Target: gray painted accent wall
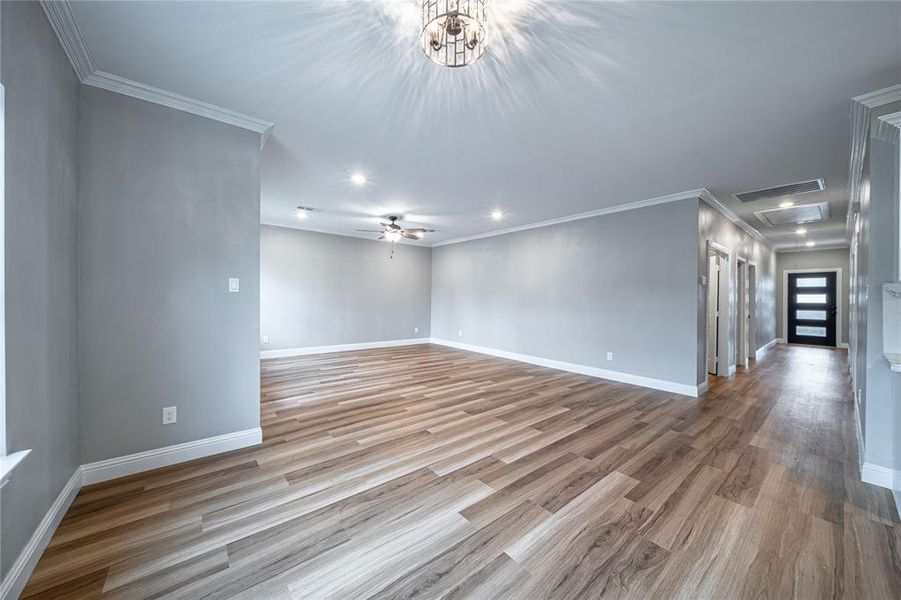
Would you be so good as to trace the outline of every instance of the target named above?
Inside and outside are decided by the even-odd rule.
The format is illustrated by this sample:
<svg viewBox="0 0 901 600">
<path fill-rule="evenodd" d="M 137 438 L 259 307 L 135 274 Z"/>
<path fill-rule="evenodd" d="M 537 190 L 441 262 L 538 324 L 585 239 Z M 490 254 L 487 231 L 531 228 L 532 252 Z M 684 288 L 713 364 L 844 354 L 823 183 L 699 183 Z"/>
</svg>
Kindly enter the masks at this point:
<svg viewBox="0 0 901 600">
<path fill-rule="evenodd" d="M 271 350 L 430 337 L 431 248 L 396 243 L 391 259 L 392 244 L 377 241 L 264 225 L 261 229 L 261 336 L 269 336 L 269 343 L 260 345 L 261 350 Z"/>
<path fill-rule="evenodd" d="M 2 54 L 0 77 L 6 90 L 5 172 L 6 334 L 7 385 L 6 411 L 7 445 L 10 451 L 33 449 L 0 493 L 0 572 L 4 577 L 37 526 L 79 464 L 76 290 L 76 243 L 77 147 L 79 83 L 38 2 L 1 2 Z"/>
<path fill-rule="evenodd" d="M 260 204 L 259 135 L 236 127 L 85 85 L 82 89 L 79 140 L 79 338 L 82 462 L 87 463 L 259 426 L 259 208 Z M 163 406 L 178 406 L 178 423 L 165 426 L 161 424 Z M 228 293 L 227 278 L 240 277 L 240 293 Z"/>
<path fill-rule="evenodd" d="M 432 252 L 432 336 L 443 339 L 695 386 L 695 340 L 698 225 L 698 199 L 691 199 L 435 248 Z M 606 352 L 614 352 L 614 361 L 606 361 Z"/>
<path fill-rule="evenodd" d="M 707 274 L 707 241 L 712 241 L 731 249 L 730 277 L 729 324 L 735 324 L 735 275 L 739 256 L 756 263 L 756 302 L 754 334 L 756 338 L 755 348 L 760 348 L 776 338 L 776 294 L 775 289 L 776 255 L 771 247 L 752 237 L 708 204 L 701 201 L 698 213 L 699 254 L 697 264 L 697 383 L 701 384 L 707 378 L 706 357 L 706 288 L 700 285 L 700 276 Z M 728 356 L 735 357 L 735 336 L 730 336 Z"/>
<path fill-rule="evenodd" d="M 781 252 L 777 254 L 777 269 L 776 286 L 777 298 L 776 311 L 777 319 L 777 337 L 784 339 L 787 337 L 783 330 L 784 308 L 784 271 L 794 269 L 833 268 L 842 268 L 841 290 L 837 290 L 841 297 L 842 311 L 842 328 L 838 336 L 837 343 L 847 343 L 849 339 L 848 333 L 850 322 L 849 314 L 850 294 L 849 290 L 850 270 L 849 250 L 845 248 L 787 253 Z"/>
</svg>

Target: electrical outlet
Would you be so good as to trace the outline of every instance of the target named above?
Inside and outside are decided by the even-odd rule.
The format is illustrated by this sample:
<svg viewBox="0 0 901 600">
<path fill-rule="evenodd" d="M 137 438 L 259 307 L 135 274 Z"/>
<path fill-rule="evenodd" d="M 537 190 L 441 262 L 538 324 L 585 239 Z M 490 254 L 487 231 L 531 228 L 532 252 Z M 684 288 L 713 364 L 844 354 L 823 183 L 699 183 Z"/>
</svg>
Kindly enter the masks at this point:
<svg viewBox="0 0 901 600">
<path fill-rule="evenodd" d="M 461 337 L 463 336 L 463 330 L 459 330 L 458 332 L 458 336 Z"/>
<path fill-rule="evenodd" d="M 239 278 L 228 278 L 228 291 L 231 293 L 237 293 L 240 291 L 240 287 Z"/>
<path fill-rule="evenodd" d="M 414 333 L 418 333 L 419 332 L 419 328 L 418 327 L 414 327 Z"/>
<path fill-rule="evenodd" d="M 612 352 L 607 352 L 607 359 L 608 361 L 612 361 L 614 358 L 614 353 Z"/>
<path fill-rule="evenodd" d="M 269 344 L 270 342 L 270 336 L 266 335 L 268 336 L 262 336 L 262 343 L 265 344 Z"/>
<path fill-rule="evenodd" d="M 172 424 L 176 423 L 177 417 L 177 407 L 173 406 L 163 408 L 163 415 L 162 422 L 165 426 L 165 424 Z"/>
</svg>

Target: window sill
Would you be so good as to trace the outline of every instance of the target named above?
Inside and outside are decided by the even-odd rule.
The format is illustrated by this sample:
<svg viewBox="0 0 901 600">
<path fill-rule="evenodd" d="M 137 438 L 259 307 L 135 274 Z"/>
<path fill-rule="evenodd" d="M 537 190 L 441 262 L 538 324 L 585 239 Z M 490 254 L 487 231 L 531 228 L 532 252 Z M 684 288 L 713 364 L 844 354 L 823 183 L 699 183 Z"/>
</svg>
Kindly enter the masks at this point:
<svg viewBox="0 0 901 600">
<path fill-rule="evenodd" d="M 8 481 L 12 472 L 24 459 L 32 450 L 25 450 L 5 456 L 0 457 L 0 488 L 2 488 Z"/>
</svg>

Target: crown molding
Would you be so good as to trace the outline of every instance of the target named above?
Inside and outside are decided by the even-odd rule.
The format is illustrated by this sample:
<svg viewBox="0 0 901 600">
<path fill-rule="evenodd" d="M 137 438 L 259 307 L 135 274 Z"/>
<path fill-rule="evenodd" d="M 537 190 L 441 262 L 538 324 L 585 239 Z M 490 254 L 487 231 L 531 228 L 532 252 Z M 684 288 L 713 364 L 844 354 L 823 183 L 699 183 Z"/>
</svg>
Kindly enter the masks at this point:
<svg viewBox="0 0 901 600">
<path fill-rule="evenodd" d="M 66 1 L 41 0 L 41 5 L 79 80 L 84 81 L 89 75 L 95 71 L 95 67 L 74 16 L 70 3 Z"/>
<path fill-rule="evenodd" d="M 871 109 L 896 101 L 901 101 L 901 84 L 893 86 L 858 96 L 852 98 L 852 102 L 860 104 Z"/>
<path fill-rule="evenodd" d="M 261 148 L 272 131 L 273 123 L 208 103 L 102 71 L 96 70 L 83 80 L 83 84 L 107 90 L 211 119 L 253 131 L 261 135 Z"/>
<path fill-rule="evenodd" d="M 590 218 L 683 200 L 699 198 L 702 192 L 707 190 L 697 189 L 619 205 L 571 215 L 498 230 L 435 242 L 431 246 L 437 247 L 502 235 L 533 229 L 551 226 L 563 223 Z"/>
<path fill-rule="evenodd" d="M 716 210 L 721 214 L 746 233 L 773 250 L 774 248 L 773 244 L 758 230 L 749 224 L 728 207 L 725 203 L 718 199 L 715 195 L 705 188 L 700 191 L 699 197 L 703 201 Z"/>
<path fill-rule="evenodd" d="M 286 225 L 287 224 L 261 218 L 261 226 L 272 227 L 294 231 L 301 231 L 326 235 L 344 237 L 367 241 L 380 244 L 394 244 L 407 245 L 415 247 L 431 247 L 431 244 L 426 243 L 426 240 L 420 241 L 416 241 L 408 240 L 403 238 L 394 242 L 388 242 L 383 240 L 375 239 L 370 235 L 356 233 L 338 232 L 314 227 Z"/>
<path fill-rule="evenodd" d="M 179 110 L 259 133 L 261 149 L 270 136 L 274 123 L 225 108 L 99 70 L 95 66 L 76 21 L 69 0 L 41 0 L 40 3 L 76 74 L 82 83 L 156 104 Z"/>
<path fill-rule="evenodd" d="M 867 138 L 870 132 L 870 116 L 873 109 L 893 102 L 901 101 L 901 84 L 851 98 L 851 142 L 849 172 L 849 205 L 846 217 L 846 231 L 851 237 L 853 215 L 855 211 L 855 206 L 859 206 L 864 163 Z"/>
<path fill-rule="evenodd" d="M 437 247 L 481 239 L 569 222 L 638 209 L 672 202 L 690 199 L 698 199 L 706 203 L 748 234 L 772 249 L 773 245 L 766 237 L 736 214 L 726 205 L 705 188 L 700 188 L 671 194 L 572 215 L 463 237 L 434 242 L 431 247 Z"/>
<path fill-rule="evenodd" d="M 899 139 L 899 133 L 901 133 L 901 112 L 898 112 L 878 117 L 877 130 L 875 136 L 889 143 L 896 143 Z"/>
<path fill-rule="evenodd" d="M 807 252 L 811 252 L 849 249 L 850 244 L 846 242 L 836 242 L 838 243 L 819 244 L 813 247 L 808 247 L 804 246 L 798 247 L 786 247 L 778 248 L 774 251 L 778 254 L 785 254 Z"/>
</svg>

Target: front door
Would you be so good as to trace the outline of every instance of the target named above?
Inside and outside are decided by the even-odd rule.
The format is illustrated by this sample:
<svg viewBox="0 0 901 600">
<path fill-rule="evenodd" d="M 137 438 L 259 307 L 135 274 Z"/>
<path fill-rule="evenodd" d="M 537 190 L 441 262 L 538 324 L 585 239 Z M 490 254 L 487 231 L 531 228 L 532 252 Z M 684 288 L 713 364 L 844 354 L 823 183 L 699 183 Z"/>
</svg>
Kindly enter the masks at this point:
<svg viewBox="0 0 901 600">
<path fill-rule="evenodd" d="M 836 346 L 836 272 L 812 272 L 810 273 L 788 273 L 787 327 L 788 325 L 787 339 L 789 343 Z"/>
</svg>

